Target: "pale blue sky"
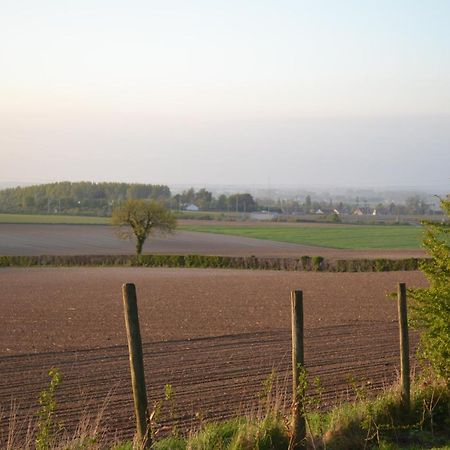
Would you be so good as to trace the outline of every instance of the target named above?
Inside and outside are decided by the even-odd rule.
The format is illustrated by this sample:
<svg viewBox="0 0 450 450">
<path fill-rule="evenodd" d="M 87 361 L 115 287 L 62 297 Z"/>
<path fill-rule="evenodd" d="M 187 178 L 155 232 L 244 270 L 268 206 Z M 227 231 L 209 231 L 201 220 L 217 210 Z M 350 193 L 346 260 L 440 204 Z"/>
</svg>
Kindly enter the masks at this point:
<svg viewBox="0 0 450 450">
<path fill-rule="evenodd" d="M 270 176 L 272 183 L 326 184 L 369 185 L 450 185 L 450 1 L 227 1 L 43 1 L 0 1 L 0 181 L 105 180 L 174 183 L 265 183 Z M 400 174 L 394 165 L 402 164 Z"/>
</svg>

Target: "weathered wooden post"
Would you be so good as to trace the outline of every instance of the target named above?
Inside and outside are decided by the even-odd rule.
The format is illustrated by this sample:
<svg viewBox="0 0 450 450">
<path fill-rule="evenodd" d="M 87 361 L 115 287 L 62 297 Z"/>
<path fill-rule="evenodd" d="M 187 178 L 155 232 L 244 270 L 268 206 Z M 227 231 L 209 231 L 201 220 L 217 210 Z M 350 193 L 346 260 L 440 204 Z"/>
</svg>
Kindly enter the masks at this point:
<svg viewBox="0 0 450 450">
<path fill-rule="evenodd" d="M 398 316 L 399 326 L 400 348 L 400 364 L 401 368 L 400 372 L 401 392 L 401 405 L 405 412 L 409 411 L 410 405 L 410 374 L 409 351 L 409 342 L 407 316 L 407 306 L 406 287 L 405 283 L 398 283 Z"/>
<path fill-rule="evenodd" d="M 139 325 L 136 292 L 135 285 L 130 283 L 122 285 L 124 311 L 129 353 L 130 366 L 133 396 L 137 430 L 137 435 L 140 445 L 144 448 L 150 448 L 151 444 L 150 423 L 147 399 L 144 370 L 142 345 Z"/>
<path fill-rule="evenodd" d="M 289 448 L 293 450 L 301 450 L 306 449 L 306 425 L 304 413 L 304 407 L 305 385 L 306 384 L 304 366 L 304 351 L 303 336 L 304 332 L 303 321 L 303 299 L 302 290 L 291 291 L 291 307 L 292 329 L 292 359 L 293 381 L 292 425 L 292 433 Z"/>
</svg>

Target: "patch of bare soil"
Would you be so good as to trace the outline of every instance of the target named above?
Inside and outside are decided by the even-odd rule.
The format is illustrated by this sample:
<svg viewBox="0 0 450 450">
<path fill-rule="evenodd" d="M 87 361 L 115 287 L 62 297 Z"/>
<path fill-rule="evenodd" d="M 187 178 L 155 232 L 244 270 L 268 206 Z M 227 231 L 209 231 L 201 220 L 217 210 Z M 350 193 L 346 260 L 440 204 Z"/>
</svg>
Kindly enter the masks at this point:
<svg viewBox="0 0 450 450">
<path fill-rule="evenodd" d="M 202 420 L 229 417 L 239 412 L 256 412 L 263 381 L 274 367 L 280 377 L 275 391 L 289 402 L 290 336 L 290 311 L 289 294 L 292 289 L 302 289 L 304 293 L 306 366 L 312 376 L 320 376 L 325 389 L 323 402 L 331 405 L 351 392 L 348 380 L 349 374 L 370 388 L 378 389 L 395 379 L 398 368 L 398 328 L 395 302 L 385 294 L 395 290 L 397 282 L 406 282 L 409 287 L 426 285 L 423 276 L 417 272 L 365 273 L 306 273 L 189 269 L 101 268 L 0 269 L 0 323 L 0 406 L 6 415 L 1 424 L 4 438 L 12 398 L 18 406 L 17 416 L 22 419 L 36 411 L 39 392 L 48 385 L 47 371 L 52 367 L 60 368 L 64 376 L 57 398 L 61 418 L 69 428 L 75 426 L 81 415 L 98 410 L 109 395 L 109 403 L 104 414 L 104 425 L 124 437 L 131 437 L 134 428 L 127 352 L 121 298 L 121 283 L 135 282 L 137 290 L 150 405 L 164 396 L 164 384 L 171 383 L 175 392 L 173 411 L 166 404 L 159 421 L 164 434 L 175 422 L 181 431 L 196 428 Z M 412 335 L 413 349 L 418 336 Z"/>
</svg>

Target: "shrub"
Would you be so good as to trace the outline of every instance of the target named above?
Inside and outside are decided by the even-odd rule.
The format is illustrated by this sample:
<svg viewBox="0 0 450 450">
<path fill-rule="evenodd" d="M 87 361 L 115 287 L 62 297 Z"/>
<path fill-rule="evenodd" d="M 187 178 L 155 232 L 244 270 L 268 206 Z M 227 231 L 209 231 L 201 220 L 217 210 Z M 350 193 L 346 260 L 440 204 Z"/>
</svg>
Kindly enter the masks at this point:
<svg viewBox="0 0 450 450">
<path fill-rule="evenodd" d="M 419 353 L 422 359 L 429 362 L 433 371 L 444 379 L 448 385 L 450 381 L 450 235 L 450 222 L 425 222 L 425 233 L 423 243 L 431 257 L 430 261 L 421 264 L 421 268 L 430 283 L 428 288 L 415 289 L 408 291 L 413 301 L 410 315 L 412 325 L 421 330 Z M 450 196 L 441 201 L 442 208 L 450 218 Z"/>
<path fill-rule="evenodd" d="M 52 369 L 49 371 L 50 381 L 49 387 L 40 393 L 39 401 L 40 407 L 37 425 L 38 430 L 35 443 L 36 447 L 36 450 L 46 450 L 52 447 L 56 438 L 56 434 L 61 428 L 59 424 L 55 421 L 54 417 L 56 409 L 55 393 L 61 381 L 61 374 L 58 369 Z"/>
<path fill-rule="evenodd" d="M 323 257 L 319 256 L 313 256 L 311 260 L 312 269 L 316 271 L 321 271 L 323 267 L 324 259 Z"/>
<path fill-rule="evenodd" d="M 450 423 L 449 418 L 450 396 L 448 387 L 438 381 L 429 379 L 424 382 L 417 382 L 412 385 L 411 407 L 409 415 L 405 416 L 398 387 L 394 386 L 375 398 L 358 400 L 352 403 L 345 403 L 326 413 L 327 432 L 323 436 L 325 447 L 330 450 L 374 448 L 395 449 L 404 448 L 419 449 L 448 444 L 450 437 Z"/>
<path fill-rule="evenodd" d="M 305 255 L 300 257 L 303 270 L 308 270 L 310 269 L 311 259 L 309 256 Z"/>
</svg>

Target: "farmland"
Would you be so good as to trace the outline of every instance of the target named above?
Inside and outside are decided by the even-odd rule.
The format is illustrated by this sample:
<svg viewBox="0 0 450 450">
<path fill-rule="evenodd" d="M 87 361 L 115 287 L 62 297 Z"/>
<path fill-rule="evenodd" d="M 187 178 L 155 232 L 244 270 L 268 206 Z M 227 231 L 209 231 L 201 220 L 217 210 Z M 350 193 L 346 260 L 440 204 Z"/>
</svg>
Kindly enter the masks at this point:
<svg viewBox="0 0 450 450">
<path fill-rule="evenodd" d="M 0 214 L 0 224 L 66 224 L 81 225 L 85 224 L 88 225 L 104 225 L 109 222 L 109 218 L 104 217 L 84 216 L 49 215 L 10 214 Z"/>
<path fill-rule="evenodd" d="M 104 424 L 118 437 L 131 438 L 134 427 L 127 350 L 121 300 L 121 284 L 132 281 L 137 287 L 150 405 L 163 398 L 165 385 L 170 384 L 176 393 L 174 410 L 163 409 L 158 425 L 163 436 L 176 424 L 180 431 L 188 431 L 207 419 L 222 419 L 257 409 L 263 382 L 274 368 L 278 374 L 277 391 L 289 405 L 290 335 L 289 293 L 293 289 L 302 289 L 305 297 L 306 365 L 311 376 L 320 376 L 324 389 L 322 404 L 327 407 L 352 395 L 349 376 L 373 390 L 392 383 L 398 371 L 398 329 L 395 302 L 386 296 L 403 280 L 409 287 L 426 285 L 420 272 L 362 273 L 327 273 L 204 269 L 78 268 L 1 268 L 0 276 L 2 286 L 0 320 L 0 403 L 6 418 L 0 427 L 6 427 L 12 398 L 17 406 L 16 416 L 23 421 L 36 411 L 38 394 L 48 383 L 47 371 L 54 366 L 62 370 L 63 380 L 57 398 L 60 417 L 70 431 L 88 409 L 95 414 L 108 397 L 108 407 L 104 413 Z M 294 236 L 298 229 L 311 237 L 316 231 L 324 236 L 341 226 L 276 224 L 264 225 L 210 222 L 208 226 L 264 231 L 272 235 L 219 234 L 205 228 L 202 222 L 184 221 L 176 234 L 167 238 L 151 237 L 144 248 L 144 253 L 293 257 L 304 255 L 321 255 L 328 258 L 399 258 L 424 256 L 420 248 L 334 248 L 314 245 Z M 118 240 L 112 226 L 81 224 L 0 223 L 0 255 L 52 255 L 133 254 L 134 242 Z M 282 231 L 295 242 L 270 240 Z M 355 226 L 338 239 L 351 239 L 352 232 L 366 227 Z M 420 229 L 413 227 L 392 227 L 397 233 Z M 386 238 L 389 227 L 378 226 L 385 234 L 377 242 Z M 412 334 L 411 352 L 417 343 L 417 334 Z M 374 238 L 370 233 L 358 238 L 367 241 Z"/>
<path fill-rule="evenodd" d="M 180 220 L 179 231 L 185 231 L 220 234 L 309 246 L 343 249 L 419 249 L 422 236 L 422 228 L 418 226 L 406 225 L 353 225 L 331 224 L 286 224 L 280 223 L 263 224 L 252 222 L 229 222 Z M 23 224 L 84 225 L 108 225 L 110 218 L 102 217 L 69 216 L 57 215 L 38 215 L 0 214 L 0 224 Z"/>
<path fill-rule="evenodd" d="M 274 224 L 263 225 L 228 224 L 224 225 L 207 223 L 192 225 L 184 224 L 181 228 L 182 230 L 209 233 L 214 233 L 291 243 L 303 245 L 343 249 L 419 249 L 422 236 L 422 227 L 400 225 L 396 226 L 380 225 L 325 225 L 321 224 L 297 225 Z"/>
<path fill-rule="evenodd" d="M 240 236 L 188 231 L 182 229 L 171 236 L 165 237 L 154 236 L 147 241 L 144 247 L 144 253 L 165 254 L 192 254 L 236 256 L 295 257 L 303 255 L 319 255 L 331 259 L 384 258 L 397 259 L 415 257 L 422 257 L 426 254 L 421 248 L 411 249 L 337 249 L 266 240 Z M 55 225 L 33 224 L 0 224 L 0 255 L 48 255 L 129 254 L 134 254 L 134 242 L 119 240 L 115 234 L 113 227 L 102 225 Z"/>
<path fill-rule="evenodd" d="M 13 397 L 19 406 L 18 413 L 21 418 L 36 408 L 38 392 L 46 386 L 48 369 L 54 365 L 63 371 L 64 380 L 57 398 L 62 418 L 68 427 L 73 426 L 86 406 L 95 412 L 110 393 L 110 400 L 104 421 L 122 436 L 129 437 L 133 429 L 128 362 L 120 290 L 122 282 L 133 282 L 137 285 L 150 403 L 163 397 L 165 384 L 170 382 L 176 393 L 176 411 L 172 419 L 166 410 L 160 423 L 168 427 L 174 420 L 183 431 L 198 425 L 198 412 L 202 418 L 224 418 L 256 407 L 262 382 L 274 367 L 280 376 L 279 389 L 282 393 L 287 387 L 290 353 L 289 293 L 291 289 L 303 289 L 305 298 L 306 363 L 311 375 L 320 375 L 325 389 L 324 402 L 329 405 L 349 393 L 349 375 L 375 389 L 392 382 L 398 370 L 396 304 L 385 295 L 394 289 L 397 282 L 404 281 L 411 287 L 425 285 L 424 277 L 418 272 L 364 273 L 351 274 L 267 272 L 198 269 L 88 268 L 1 269 L 2 299 L 0 341 L 0 403 L 5 409 Z"/>
</svg>

